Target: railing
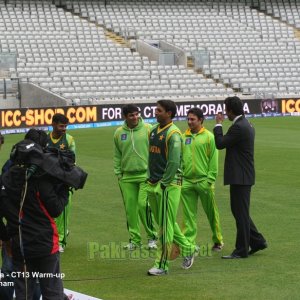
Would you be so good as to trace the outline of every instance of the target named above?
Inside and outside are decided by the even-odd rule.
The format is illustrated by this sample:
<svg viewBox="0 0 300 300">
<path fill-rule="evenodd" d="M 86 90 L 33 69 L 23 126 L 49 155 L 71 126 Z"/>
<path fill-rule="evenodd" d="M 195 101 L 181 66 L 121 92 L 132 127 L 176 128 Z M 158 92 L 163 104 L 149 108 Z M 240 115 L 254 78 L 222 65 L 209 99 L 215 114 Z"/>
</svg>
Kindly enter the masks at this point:
<svg viewBox="0 0 300 300">
<path fill-rule="evenodd" d="M 0 78 L 0 98 L 6 99 L 9 97 L 13 97 L 19 99 L 20 95 L 20 93 L 19 78 Z"/>
</svg>

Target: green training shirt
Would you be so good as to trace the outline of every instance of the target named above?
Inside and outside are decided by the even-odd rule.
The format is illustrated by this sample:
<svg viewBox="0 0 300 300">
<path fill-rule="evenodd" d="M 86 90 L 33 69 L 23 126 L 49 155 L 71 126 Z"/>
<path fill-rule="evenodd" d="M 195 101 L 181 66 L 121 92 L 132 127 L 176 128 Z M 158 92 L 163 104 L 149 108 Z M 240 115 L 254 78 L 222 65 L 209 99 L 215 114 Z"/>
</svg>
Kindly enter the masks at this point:
<svg viewBox="0 0 300 300">
<path fill-rule="evenodd" d="M 151 125 L 144 122 L 142 118 L 140 118 L 138 125 L 132 129 L 128 128 L 126 121 L 124 122 L 123 126 L 118 128 L 115 132 L 114 137 L 114 172 L 117 176 L 136 177 L 142 177 L 147 178 L 148 160 L 149 132 L 150 134 Z"/>
<path fill-rule="evenodd" d="M 59 138 L 57 139 L 53 138 L 52 133 L 52 131 L 48 136 L 47 148 L 56 148 L 62 150 L 70 150 L 75 153 L 75 149 L 76 147 L 74 138 L 70 135 L 66 133 Z"/>
<path fill-rule="evenodd" d="M 182 138 L 180 130 L 172 122 L 162 128 L 159 127 L 159 124 L 154 127 L 151 131 L 149 141 L 149 181 L 153 183 L 159 181 L 166 186 L 172 184 L 177 184 L 181 185 L 182 175 L 181 167 L 182 151 Z"/>
<path fill-rule="evenodd" d="M 218 170 L 218 151 L 215 146 L 214 135 L 209 131 L 203 127 L 202 127 L 200 131 L 194 134 L 188 128 L 183 135 L 183 175 L 184 179 L 194 182 L 202 181 L 203 180 L 207 180 L 211 183 L 215 182 L 217 176 Z"/>
</svg>

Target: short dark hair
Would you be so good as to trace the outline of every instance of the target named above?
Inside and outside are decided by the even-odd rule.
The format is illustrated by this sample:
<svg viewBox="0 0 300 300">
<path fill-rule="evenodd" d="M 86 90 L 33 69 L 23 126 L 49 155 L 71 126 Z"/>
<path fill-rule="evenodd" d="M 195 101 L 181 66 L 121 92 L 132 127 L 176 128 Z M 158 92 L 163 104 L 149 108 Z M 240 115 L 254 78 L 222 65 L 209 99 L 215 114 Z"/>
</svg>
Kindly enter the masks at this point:
<svg viewBox="0 0 300 300">
<path fill-rule="evenodd" d="M 52 122 L 55 123 L 67 124 L 69 123 L 69 119 L 63 114 L 59 113 L 55 113 L 57 114 L 54 114 L 52 118 Z"/>
<path fill-rule="evenodd" d="M 194 107 L 190 109 L 189 110 L 187 113 L 187 115 L 191 113 L 192 114 L 196 115 L 198 119 L 204 119 L 204 115 L 202 109 L 198 108 L 199 107 Z"/>
<path fill-rule="evenodd" d="M 139 112 L 139 108 L 135 105 L 132 104 L 128 104 L 124 106 L 123 105 L 122 112 L 125 117 L 130 113 Z"/>
<path fill-rule="evenodd" d="M 243 103 L 239 97 L 235 96 L 234 97 L 230 97 L 226 98 L 224 102 L 226 107 L 227 111 L 232 111 L 232 113 L 236 116 L 240 115 L 244 115 L 243 104 Z"/>
<path fill-rule="evenodd" d="M 42 130 L 33 128 L 32 128 L 26 133 L 25 138 L 26 139 L 28 139 L 43 147 L 45 147 L 47 143 L 48 137 L 46 132 Z"/>
<path fill-rule="evenodd" d="M 170 100 L 160 100 L 156 102 L 158 103 L 157 104 L 161 105 L 165 110 L 167 112 L 171 111 L 172 114 L 171 115 L 172 120 L 176 115 L 177 111 L 177 107 L 174 101 Z"/>
</svg>

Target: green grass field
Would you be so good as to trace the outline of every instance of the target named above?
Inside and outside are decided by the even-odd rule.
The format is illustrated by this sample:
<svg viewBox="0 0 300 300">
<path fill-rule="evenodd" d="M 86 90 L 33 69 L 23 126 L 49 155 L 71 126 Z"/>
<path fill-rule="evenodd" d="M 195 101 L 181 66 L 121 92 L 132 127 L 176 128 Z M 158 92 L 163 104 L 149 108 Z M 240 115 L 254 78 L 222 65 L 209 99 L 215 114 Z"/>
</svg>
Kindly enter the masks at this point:
<svg viewBox="0 0 300 300">
<path fill-rule="evenodd" d="M 128 238 L 123 205 L 116 178 L 113 174 L 112 158 L 113 152 L 112 136 L 116 127 L 95 129 L 75 130 L 69 131 L 76 138 L 77 156 L 77 163 L 89 173 L 85 188 L 76 192 L 73 198 L 70 232 L 67 248 L 61 257 L 62 263 L 62 270 L 65 274 L 64 287 L 102 299 L 250 299 L 299 299 L 300 262 L 299 255 L 299 207 L 300 185 L 299 179 L 300 135 L 300 118 L 291 117 L 287 118 L 263 118 L 251 120 L 256 129 L 256 148 L 255 159 L 257 179 L 256 184 L 252 191 L 251 206 L 251 214 L 258 228 L 265 236 L 270 248 L 246 259 L 230 261 L 221 259 L 221 254 L 230 254 L 234 247 L 235 235 L 235 223 L 230 211 L 228 187 L 223 187 L 223 167 L 225 150 L 220 152 L 219 163 L 219 174 L 216 186 L 216 197 L 219 208 L 225 246 L 222 253 L 214 253 L 210 256 L 204 255 L 196 258 L 193 267 L 188 270 L 182 270 L 180 257 L 171 264 L 169 275 L 161 277 L 147 277 L 146 272 L 153 264 L 153 258 L 147 257 L 133 259 L 102 257 L 96 253 L 94 259 L 89 258 L 88 244 L 94 242 L 94 245 L 108 245 L 114 243 L 126 242 Z M 211 234 L 206 217 L 200 206 L 198 237 L 198 241 L 202 246 L 211 242 Z M 12 145 L 23 137 L 23 135 L 6 135 L 6 141 L 0 153 L 1 165 L 8 156 Z M 214 125 L 214 121 L 206 121 L 205 126 L 210 130 Z M 183 129 L 187 126 L 184 122 L 177 123 Z M 227 120 L 224 125 L 225 131 L 229 124 Z M 181 216 L 179 210 L 179 222 Z"/>
</svg>

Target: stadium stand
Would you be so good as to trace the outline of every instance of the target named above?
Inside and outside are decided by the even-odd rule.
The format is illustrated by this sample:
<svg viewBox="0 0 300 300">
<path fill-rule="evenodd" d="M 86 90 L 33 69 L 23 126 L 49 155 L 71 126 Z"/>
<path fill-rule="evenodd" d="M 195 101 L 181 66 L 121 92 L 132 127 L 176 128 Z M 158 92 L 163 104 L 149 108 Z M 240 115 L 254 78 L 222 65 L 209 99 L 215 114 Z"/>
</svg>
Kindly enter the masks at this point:
<svg viewBox="0 0 300 300">
<path fill-rule="evenodd" d="M 300 4 L 298 0 L 280 1 L 262 0 L 261 2 L 260 0 L 258 6 L 260 10 L 265 12 L 265 13 L 281 20 L 287 23 L 287 24 L 295 26 L 298 29 L 300 29 Z"/>
<path fill-rule="evenodd" d="M 296 27 L 290 26 L 296 24 L 297 18 L 293 18 L 294 22 L 286 23 L 286 18 L 276 19 L 268 14 L 270 6 L 274 12 L 276 6 L 280 17 L 284 16 L 283 10 L 288 14 L 291 10 L 296 15 L 298 11 L 297 3 L 277 1 L 209 1 L 169 1 L 165 2 L 155 1 L 127 1 L 115 0 L 110 2 L 110 6 L 105 9 L 101 3 L 94 1 L 77 1 L 77 10 L 86 12 L 92 20 L 96 19 L 98 23 L 118 32 L 126 32 L 126 28 L 134 28 L 137 38 L 150 39 L 164 39 L 182 48 L 189 53 L 199 48 L 206 48 L 210 54 L 210 65 L 204 66 L 203 73 L 224 84 L 232 86 L 235 90 L 247 93 L 269 93 L 278 95 L 299 94 L 300 89 L 299 72 L 300 63 L 298 54 L 300 43 Z M 261 8 L 265 8 L 267 13 L 263 12 Z M 287 7 L 290 3 L 292 7 Z"/>
<path fill-rule="evenodd" d="M 202 75 L 178 66 L 162 68 L 131 52 L 129 48 L 117 44 L 106 37 L 104 29 L 56 6 L 47 1 L 10 1 L 8 5 L 1 4 L 2 21 L 0 21 L 1 41 L 1 51 L 16 51 L 18 55 L 18 76 L 21 80 L 30 81 L 65 97 L 71 99 L 77 103 L 85 100 L 110 99 L 138 99 L 158 97 L 182 97 L 194 95 L 199 96 L 206 91 L 207 95 L 228 94 L 227 88 L 217 84 L 211 79 L 207 79 Z M 176 82 L 176 76 L 181 79 L 182 84 Z M 169 76 L 174 77 L 174 81 L 169 81 Z M 197 88 L 203 86 L 208 88 L 205 90 Z"/>
<path fill-rule="evenodd" d="M 246 0 L 234 1 L 202 1 L 188 0 L 184 2 L 178 0 L 158 1 L 128 0 L 92 1 L 61 1 L 65 8 L 55 6 L 54 1 L 15 0 L 0 3 L 0 52 L 17 52 L 17 74 L 21 81 L 31 82 L 68 100 L 73 104 L 100 103 L 104 100 L 129 100 L 136 101 L 166 97 L 173 99 L 194 99 L 222 97 L 236 93 L 254 94 L 267 93 L 277 96 L 300 95 L 300 69 L 299 6 L 296 1 L 250 1 Z M 204 49 L 209 55 L 209 62 L 196 71 L 183 65 L 161 65 L 134 51 L 127 39 L 150 41 L 166 41 L 184 50 L 192 60 L 194 51 Z"/>
<path fill-rule="evenodd" d="M 7 55 L 7 53 L 3 55 L 0 50 L 0 98 L 1 102 L 0 103 L 0 107 L 3 108 L 19 107 L 19 99 L 18 101 L 19 93 L 19 81 L 17 77 L 16 68 L 16 55 Z"/>
</svg>

